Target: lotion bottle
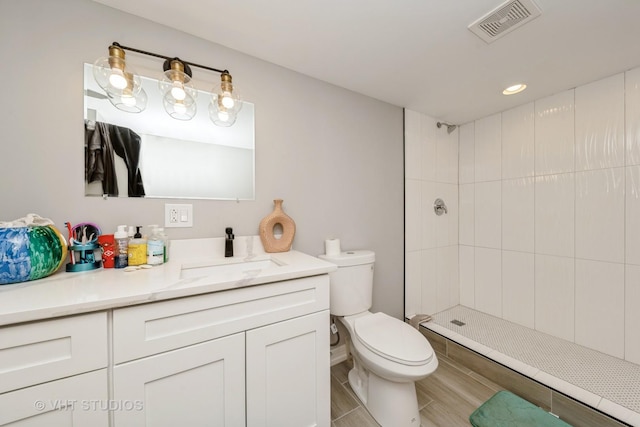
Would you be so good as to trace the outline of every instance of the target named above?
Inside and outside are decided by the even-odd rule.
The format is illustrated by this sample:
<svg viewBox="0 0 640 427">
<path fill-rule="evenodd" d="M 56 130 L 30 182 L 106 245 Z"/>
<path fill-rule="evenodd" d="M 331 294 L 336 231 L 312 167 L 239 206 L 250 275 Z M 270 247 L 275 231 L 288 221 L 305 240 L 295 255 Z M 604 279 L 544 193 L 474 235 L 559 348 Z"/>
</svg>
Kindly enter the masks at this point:
<svg viewBox="0 0 640 427">
<path fill-rule="evenodd" d="M 157 225 L 150 225 L 151 233 L 148 238 L 147 243 L 147 263 L 150 265 L 159 265 L 163 264 L 164 260 L 164 242 L 163 238 L 160 233 Z"/>
</svg>

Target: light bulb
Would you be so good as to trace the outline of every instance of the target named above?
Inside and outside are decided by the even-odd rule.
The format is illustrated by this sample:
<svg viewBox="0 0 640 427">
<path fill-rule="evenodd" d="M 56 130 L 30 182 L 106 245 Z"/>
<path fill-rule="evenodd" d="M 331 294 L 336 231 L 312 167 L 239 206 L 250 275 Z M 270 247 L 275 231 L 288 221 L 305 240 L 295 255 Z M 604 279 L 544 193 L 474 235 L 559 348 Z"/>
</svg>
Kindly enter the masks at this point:
<svg viewBox="0 0 640 427">
<path fill-rule="evenodd" d="M 233 98 L 231 97 L 231 93 L 229 92 L 224 92 L 222 98 L 222 104 L 225 108 L 229 109 L 233 108 L 235 103 Z"/>
<path fill-rule="evenodd" d="M 116 68 L 112 68 L 109 77 L 109 82 L 111 86 L 117 89 L 123 89 L 127 87 L 127 81 L 122 70 Z"/>
<path fill-rule="evenodd" d="M 173 83 L 173 86 L 171 90 L 171 96 L 175 99 L 179 101 L 183 101 L 186 97 L 186 92 L 185 92 L 183 84 L 179 81 L 175 80 Z"/>
</svg>

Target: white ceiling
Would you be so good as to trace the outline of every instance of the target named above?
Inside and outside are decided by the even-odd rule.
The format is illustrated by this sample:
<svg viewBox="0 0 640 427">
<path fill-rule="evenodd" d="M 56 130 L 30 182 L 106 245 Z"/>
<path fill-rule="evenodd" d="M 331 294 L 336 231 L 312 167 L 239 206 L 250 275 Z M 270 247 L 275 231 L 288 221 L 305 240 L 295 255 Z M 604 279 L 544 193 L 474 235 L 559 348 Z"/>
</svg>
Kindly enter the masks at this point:
<svg viewBox="0 0 640 427">
<path fill-rule="evenodd" d="M 101 3 L 177 29 L 350 90 L 399 106 L 424 113 L 442 121 L 461 124 L 623 71 L 640 66 L 640 0 L 534 0 L 542 11 L 542 15 L 490 44 L 483 42 L 466 27 L 501 4 L 503 0 L 196 0 L 169 1 L 145 0 L 96 0 Z M 502 88 L 522 81 L 529 86 L 525 92 L 508 97 L 501 94 Z"/>
</svg>

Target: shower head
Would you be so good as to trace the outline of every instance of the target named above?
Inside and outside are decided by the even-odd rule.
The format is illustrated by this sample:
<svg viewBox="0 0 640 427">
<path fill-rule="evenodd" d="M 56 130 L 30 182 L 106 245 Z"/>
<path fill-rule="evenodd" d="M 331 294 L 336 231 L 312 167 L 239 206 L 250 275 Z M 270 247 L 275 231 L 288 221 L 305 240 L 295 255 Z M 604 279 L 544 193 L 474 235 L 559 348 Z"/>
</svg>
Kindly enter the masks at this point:
<svg viewBox="0 0 640 427">
<path fill-rule="evenodd" d="M 437 122 L 437 127 L 440 128 L 443 126 L 446 126 L 447 130 L 447 131 L 449 134 L 453 132 L 457 127 L 457 125 L 450 124 L 443 122 Z"/>
</svg>

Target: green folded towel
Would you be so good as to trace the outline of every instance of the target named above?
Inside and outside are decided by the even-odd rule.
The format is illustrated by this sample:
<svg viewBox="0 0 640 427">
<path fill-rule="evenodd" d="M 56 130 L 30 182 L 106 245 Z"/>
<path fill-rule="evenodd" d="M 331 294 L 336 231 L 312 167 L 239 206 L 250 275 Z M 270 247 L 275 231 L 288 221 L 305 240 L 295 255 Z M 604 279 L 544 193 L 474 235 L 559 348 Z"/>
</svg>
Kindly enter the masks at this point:
<svg viewBox="0 0 640 427">
<path fill-rule="evenodd" d="M 475 427 L 571 427 L 570 425 L 540 408 L 508 391 L 499 391 L 472 413 L 469 419 L 470 423 Z"/>
</svg>

